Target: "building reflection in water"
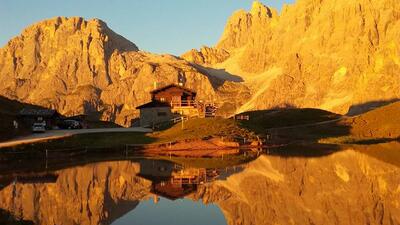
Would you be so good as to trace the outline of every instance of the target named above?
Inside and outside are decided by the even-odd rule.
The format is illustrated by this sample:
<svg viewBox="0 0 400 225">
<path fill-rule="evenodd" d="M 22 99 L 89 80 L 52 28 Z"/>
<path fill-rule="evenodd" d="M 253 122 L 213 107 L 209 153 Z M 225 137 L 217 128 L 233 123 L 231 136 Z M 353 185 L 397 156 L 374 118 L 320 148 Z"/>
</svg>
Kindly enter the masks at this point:
<svg viewBox="0 0 400 225">
<path fill-rule="evenodd" d="M 167 161 L 158 161 L 155 163 L 152 159 L 151 161 L 147 161 L 141 162 L 139 176 L 150 181 L 152 183 L 150 192 L 154 195 L 154 202 L 157 204 L 159 196 L 172 200 L 183 198 L 188 195 L 197 191 L 198 190 L 198 186 L 218 179 L 223 179 L 232 174 L 241 170 L 237 166 L 222 169 L 208 168 L 199 168 L 187 167 Z"/>
</svg>

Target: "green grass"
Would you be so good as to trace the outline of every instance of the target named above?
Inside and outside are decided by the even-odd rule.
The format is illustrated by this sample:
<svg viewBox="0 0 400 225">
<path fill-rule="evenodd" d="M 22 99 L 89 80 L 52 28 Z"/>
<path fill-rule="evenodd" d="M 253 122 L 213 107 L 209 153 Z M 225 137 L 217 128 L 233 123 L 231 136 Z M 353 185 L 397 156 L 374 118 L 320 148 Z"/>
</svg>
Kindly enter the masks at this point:
<svg viewBox="0 0 400 225">
<path fill-rule="evenodd" d="M 222 137 L 227 138 L 224 140 L 231 140 L 238 136 L 245 137 L 250 140 L 254 134 L 242 128 L 240 128 L 234 120 L 214 118 L 206 119 L 194 119 L 184 122 L 183 130 L 181 124 L 177 124 L 166 130 L 151 134 L 119 132 L 121 133 L 105 133 L 83 134 L 74 135 L 69 137 L 31 144 L 19 146 L 19 149 L 37 148 L 56 149 L 61 149 L 83 147 L 97 148 L 104 147 L 114 147 L 123 146 L 129 144 L 155 144 L 185 140 L 204 139 L 210 137 Z"/>
<path fill-rule="evenodd" d="M 90 129 L 101 128 L 118 128 L 123 127 L 115 123 L 106 121 L 101 121 L 89 120 L 87 121 L 86 121 L 88 126 Z"/>
<path fill-rule="evenodd" d="M 127 132 L 123 132 L 119 133 L 103 133 L 81 134 L 75 135 L 61 139 L 58 139 L 21 146 L 20 148 L 45 148 L 50 150 L 57 149 L 79 148 L 78 147 L 102 148 L 123 146 L 129 144 L 147 144 L 153 142 L 154 138 L 149 137 L 148 135 L 143 133 Z"/>
<path fill-rule="evenodd" d="M 203 139 L 209 137 L 223 137 L 227 140 L 232 140 L 236 137 L 245 137 L 251 139 L 255 137 L 254 133 L 246 129 L 240 127 L 237 122 L 231 119 L 213 118 L 197 118 L 184 122 L 183 126 L 179 123 L 164 131 L 156 132 L 151 136 L 157 140 L 157 142 L 166 142 L 184 140 Z"/>
<path fill-rule="evenodd" d="M 329 123 L 317 124 L 321 122 L 330 121 L 339 119 L 341 115 L 318 109 L 304 108 L 306 109 L 283 109 L 265 110 L 245 112 L 241 115 L 249 115 L 249 121 L 243 120 L 239 121 L 241 127 L 252 131 L 264 138 L 267 134 L 272 136 L 271 142 L 286 142 L 299 141 L 316 142 L 322 138 L 343 136 L 349 134 L 349 127 L 339 121 L 340 120 Z"/>
<path fill-rule="evenodd" d="M 240 122 L 243 127 L 250 129 L 258 133 L 264 133 L 265 129 L 282 127 L 293 126 L 315 123 L 337 119 L 341 117 L 341 115 L 318 109 L 304 108 L 306 109 L 292 109 L 287 109 L 265 110 L 245 112 L 240 115 L 249 115 L 249 120 Z"/>
</svg>

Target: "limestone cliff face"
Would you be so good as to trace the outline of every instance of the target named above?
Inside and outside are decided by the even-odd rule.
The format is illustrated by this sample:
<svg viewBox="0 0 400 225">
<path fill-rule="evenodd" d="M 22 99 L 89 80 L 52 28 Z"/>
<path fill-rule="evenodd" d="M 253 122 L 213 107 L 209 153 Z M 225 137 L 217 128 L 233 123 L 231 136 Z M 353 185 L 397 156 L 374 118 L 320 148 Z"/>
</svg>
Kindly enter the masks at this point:
<svg viewBox="0 0 400 225">
<path fill-rule="evenodd" d="M 211 65 L 225 61 L 229 56 L 229 53 L 225 50 L 223 49 L 211 48 L 204 46 L 198 51 L 194 49 L 193 49 L 181 56 L 188 61 L 193 62 L 197 64 L 204 65 Z"/>
<path fill-rule="evenodd" d="M 10 96 L 14 96 L 27 101 L 47 101 L 50 105 L 57 101 L 52 97 L 57 93 L 61 95 L 71 92 L 81 86 L 88 86 L 94 88 L 105 88 L 112 82 L 108 68 L 108 61 L 113 51 L 138 51 L 137 47 L 131 42 L 116 34 L 107 27 L 104 22 L 97 20 L 86 21 L 81 18 L 63 18 L 59 17 L 35 24 L 25 29 L 21 35 L 9 41 L 7 45 L 0 50 L 0 79 L 2 83 L 1 92 Z"/>
<path fill-rule="evenodd" d="M 316 158 L 283 158 L 275 156 L 262 156 L 249 164 L 243 172 L 231 176 L 225 181 L 217 181 L 201 187 L 196 197 L 206 202 L 217 203 L 223 212 L 229 225 L 300 224 L 348 225 L 363 224 L 400 224 L 400 202 L 399 167 L 384 162 L 359 152 L 348 150 L 328 156 Z M 399 146 L 386 146 L 386 149 L 392 149 L 398 147 Z M 381 151 L 376 155 L 382 155 Z"/>
<path fill-rule="evenodd" d="M 171 83 L 177 83 L 178 75 L 185 77 L 187 87 L 194 89 L 199 93 L 199 100 L 214 101 L 219 98 L 216 93 L 218 88 L 224 85 L 224 81 L 214 77 L 206 71 L 201 71 L 186 61 L 169 55 L 157 55 L 145 52 L 139 51 L 136 45 L 115 33 L 102 21 L 95 19 L 87 21 L 81 18 L 59 18 L 42 21 L 29 27 L 19 36 L 11 40 L 0 52 L 0 94 L 10 98 L 47 107 L 56 109 L 63 114 L 68 115 L 85 113 L 104 120 L 114 121 L 122 125 L 129 125 L 132 119 L 138 116 L 138 112 L 135 107 L 150 100 L 150 92 L 154 87 L 155 82 L 159 86 Z"/>
<path fill-rule="evenodd" d="M 111 224 L 113 221 L 136 207 L 140 201 L 149 193 L 151 184 L 147 181 L 135 175 L 141 170 L 139 164 L 126 161 L 127 162 L 110 162 L 93 164 L 59 171 L 59 176 L 56 183 L 20 184 L 11 185 L 0 191 L 0 208 L 8 211 L 16 218 L 33 221 L 35 224 L 48 225 L 52 224 L 65 225 L 81 224 L 86 225 Z"/>
<path fill-rule="evenodd" d="M 246 81 L 247 85 L 253 89 L 253 97 L 239 111 L 254 109 L 262 109 L 285 105 L 291 105 L 299 107 L 316 107 L 346 114 L 350 106 L 376 101 L 384 101 L 400 97 L 400 6 L 396 0 L 371 1 L 365 0 L 342 0 L 334 1 L 298 0 L 295 4 L 284 6 L 280 16 L 273 10 L 258 2 L 254 3 L 250 12 L 238 11 L 232 15 L 219 42 L 211 53 L 225 50 L 230 56 L 223 62 L 214 64 L 210 67 L 226 69 L 230 73 L 242 76 Z M 189 58 L 186 53 L 183 58 L 199 63 L 194 56 L 196 52 L 192 51 Z M 204 51 L 197 53 L 204 58 L 213 58 L 213 55 L 204 56 Z"/>
<path fill-rule="evenodd" d="M 219 102 L 221 115 L 230 115 L 234 112 L 285 106 L 321 108 L 339 113 L 347 113 L 349 108 L 360 113 L 368 107 L 370 102 L 389 101 L 400 97 L 400 5 L 397 0 L 339 0 L 335 1 L 317 0 L 299 0 L 291 6 L 284 6 L 280 15 L 276 11 L 256 1 L 249 12 L 242 10 L 235 12 L 229 20 L 219 42 L 213 48 L 205 47 L 187 52 L 180 58 L 168 55 L 157 55 L 137 50 L 137 46 L 109 29 L 104 22 L 95 19 L 87 21 L 81 18 L 56 18 L 40 22 L 27 28 L 21 35 L 9 41 L 7 45 L 0 49 L 0 95 L 13 99 L 56 109 L 66 115 L 85 113 L 97 118 L 129 126 L 132 119 L 139 115 L 135 107 L 150 100 L 149 91 L 153 89 L 156 82 L 159 86 L 177 82 L 179 76 L 185 76 L 187 87 L 197 90 L 200 100 Z"/>
</svg>

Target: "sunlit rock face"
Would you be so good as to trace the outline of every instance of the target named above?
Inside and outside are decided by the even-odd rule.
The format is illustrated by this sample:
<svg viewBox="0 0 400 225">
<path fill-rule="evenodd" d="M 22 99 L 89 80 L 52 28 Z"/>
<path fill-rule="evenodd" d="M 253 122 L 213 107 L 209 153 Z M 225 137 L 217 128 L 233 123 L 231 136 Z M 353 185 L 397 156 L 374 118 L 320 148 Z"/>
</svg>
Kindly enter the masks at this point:
<svg viewBox="0 0 400 225">
<path fill-rule="evenodd" d="M 186 87 L 197 91 L 199 100 L 214 102 L 219 99 L 217 88 L 224 90 L 229 89 L 232 94 L 231 99 L 235 99 L 236 95 L 234 91 L 239 84 L 235 84 L 216 78 L 205 70 L 199 69 L 186 61 L 170 55 L 157 55 L 145 52 L 139 51 L 136 45 L 114 32 L 101 20 L 95 19 L 87 21 L 80 17 L 72 18 L 59 17 L 43 21 L 26 28 L 21 35 L 10 40 L 7 45 L 0 49 L 0 94 L 12 99 L 56 109 L 62 114 L 67 115 L 87 114 L 96 118 L 116 122 L 122 125 L 130 126 L 131 119 L 138 117 L 137 106 L 150 101 L 150 91 L 157 87 L 178 82 L 179 77 L 185 81 Z M 239 100 L 234 107 L 233 112 L 244 100 Z M 233 84 L 235 88 L 230 89 Z"/>
<path fill-rule="evenodd" d="M 87 225 L 108 224 L 136 207 L 140 200 L 144 198 L 149 192 L 151 183 L 150 182 L 136 176 L 140 169 L 139 163 L 124 162 L 115 162 L 99 163 L 70 169 L 62 170 L 58 173 L 59 177 L 55 183 L 30 184 L 17 183 L 14 185 L 12 184 L 0 191 L 0 208 L 8 211 L 16 218 L 33 221 L 36 224 L 46 225 L 55 224 L 62 225 L 83 224 Z"/>
<path fill-rule="evenodd" d="M 197 53 L 193 51 L 183 55 L 185 59 L 199 63 L 203 63 L 200 59 L 218 58 L 216 52 L 227 52 L 228 58 L 222 62 L 218 61 L 210 66 L 217 68 L 223 68 L 234 74 L 243 76 L 253 91 L 253 97 L 239 111 L 270 108 L 278 106 L 290 105 L 300 107 L 315 107 L 346 114 L 351 106 L 368 103 L 372 101 L 385 101 L 400 97 L 400 6 L 397 0 L 350 0 L 329 1 L 315 0 L 299 0 L 292 5 L 284 6 L 280 15 L 274 10 L 256 1 L 249 12 L 241 10 L 234 13 L 228 21 L 220 41 L 215 45 L 215 50 L 201 51 Z"/>
<path fill-rule="evenodd" d="M 249 164 L 243 172 L 231 176 L 225 181 L 218 181 L 206 186 L 197 193 L 197 198 L 201 198 L 206 202 L 213 202 L 218 204 L 226 217 L 228 224 L 233 225 L 243 224 L 250 225 L 277 224 L 336 224 L 354 225 L 359 224 L 400 224 L 400 168 L 394 164 L 390 164 L 363 153 L 364 149 L 359 152 L 351 150 L 342 151 L 328 156 L 313 158 L 283 158 L 275 156 L 262 156 Z M 398 150 L 399 144 L 378 148 L 384 150 Z M 381 151 L 376 155 L 386 154 Z M 400 160 L 399 155 L 397 151 L 397 160 Z"/>
<path fill-rule="evenodd" d="M 128 127 L 132 119 L 137 118 L 139 113 L 136 107 L 150 100 L 149 92 L 156 87 L 178 82 L 178 77 L 184 78 L 187 87 L 197 91 L 199 100 L 218 103 L 220 115 L 229 116 L 236 112 L 285 106 L 321 108 L 339 113 L 346 113 L 350 110 L 360 113 L 382 102 L 400 98 L 400 7 L 397 0 L 347 0 L 329 1 L 299 0 L 291 6 L 284 6 L 281 13 L 256 1 L 249 12 L 240 9 L 229 18 L 219 42 L 213 48 L 207 47 L 187 52 L 180 58 L 169 55 L 157 55 L 138 50 L 136 45 L 114 32 L 101 20 L 85 20 L 79 17 L 69 18 L 59 17 L 37 23 L 27 28 L 0 50 L 0 94 L 9 98 L 55 109 L 66 115 L 88 114 L 98 119 L 112 121 Z"/>
</svg>

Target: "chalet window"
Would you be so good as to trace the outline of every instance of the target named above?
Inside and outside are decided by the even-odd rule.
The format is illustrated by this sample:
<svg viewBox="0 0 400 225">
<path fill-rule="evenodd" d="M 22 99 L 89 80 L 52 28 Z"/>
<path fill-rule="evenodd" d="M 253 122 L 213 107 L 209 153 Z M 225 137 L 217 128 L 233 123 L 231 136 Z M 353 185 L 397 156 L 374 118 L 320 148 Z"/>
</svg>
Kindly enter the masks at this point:
<svg viewBox="0 0 400 225">
<path fill-rule="evenodd" d="M 165 102 L 167 100 L 163 97 L 161 97 L 160 100 L 161 102 Z"/>
<path fill-rule="evenodd" d="M 157 116 L 161 117 L 166 116 L 167 116 L 167 113 L 165 112 L 157 112 Z"/>
</svg>

